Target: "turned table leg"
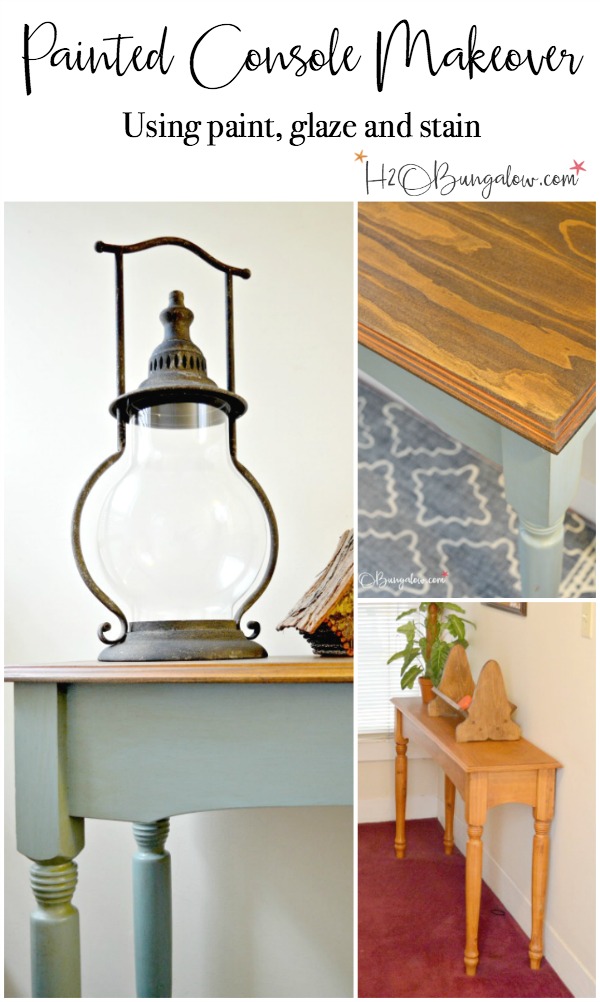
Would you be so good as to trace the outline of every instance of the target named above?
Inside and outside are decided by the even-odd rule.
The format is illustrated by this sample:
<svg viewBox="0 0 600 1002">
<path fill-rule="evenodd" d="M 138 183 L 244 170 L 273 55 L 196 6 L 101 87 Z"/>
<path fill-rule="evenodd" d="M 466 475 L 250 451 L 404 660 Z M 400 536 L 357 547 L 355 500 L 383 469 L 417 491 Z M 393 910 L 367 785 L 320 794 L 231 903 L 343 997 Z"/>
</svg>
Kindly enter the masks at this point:
<svg viewBox="0 0 600 1002">
<path fill-rule="evenodd" d="M 530 967 L 534 970 L 540 970 L 543 953 L 543 930 L 545 911 L 550 845 L 549 832 L 554 810 L 555 772 L 551 770 L 539 771 L 538 778 L 536 804 L 533 809 L 534 823 L 533 853 L 532 860 L 532 929 L 529 950 Z"/>
<path fill-rule="evenodd" d="M 483 855 L 482 837 L 487 808 L 487 776 L 484 772 L 469 775 L 465 801 L 465 811 L 468 833 L 468 839 L 466 849 L 466 869 L 465 888 L 466 910 L 466 941 L 464 959 L 466 975 L 474 976 L 476 972 L 479 958 L 478 945 L 478 932 L 480 911 Z"/>
<path fill-rule="evenodd" d="M 395 837 L 395 852 L 398 859 L 404 858 L 406 847 L 405 820 L 406 816 L 407 780 L 407 751 L 408 739 L 404 738 L 403 734 L 402 713 L 396 709 L 395 740 L 396 753 L 395 768 L 396 832 Z"/>
<path fill-rule="evenodd" d="M 33 862 L 30 871 L 31 884 L 38 906 L 31 917 L 32 998 L 77 998 L 81 996 L 79 914 L 71 903 L 77 880 L 77 865 L 72 861 L 50 864 Z"/>
<path fill-rule="evenodd" d="M 536 820 L 534 821 L 535 831 L 533 842 L 532 880 L 532 930 L 529 950 L 530 966 L 532 970 L 540 970 L 543 953 L 543 930 L 548 870 L 549 858 L 549 832 L 551 821 Z"/>
<path fill-rule="evenodd" d="M 397 859 L 403 860 L 407 847 L 406 821 L 407 817 L 407 788 L 408 774 L 407 753 L 408 737 L 405 737 L 402 727 L 402 712 L 397 708 L 396 713 L 396 838 L 394 844 Z"/>
<path fill-rule="evenodd" d="M 519 550 L 523 596 L 553 597 L 558 596 L 562 573 L 564 542 L 564 516 L 575 495 L 580 476 L 583 443 L 593 423 L 589 419 L 558 455 L 554 455 L 506 429 L 502 428 L 502 458 L 506 487 L 506 498 L 519 515 Z"/>
<path fill-rule="evenodd" d="M 452 855 L 454 844 L 454 821 L 455 799 L 456 788 L 449 777 L 445 775 L 445 820 L 444 843 L 444 850 L 446 855 Z"/>
<path fill-rule="evenodd" d="M 466 941 L 464 958 L 466 974 L 473 976 L 476 972 L 479 958 L 478 945 L 478 934 L 481 894 L 482 866 L 482 838 L 483 826 L 469 825 L 466 858 Z"/>
<path fill-rule="evenodd" d="M 133 824 L 133 831 L 138 847 L 133 859 L 134 935 L 137 997 L 171 997 L 172 962 L 171 889 L 170 854 L 164 848 L 169 832 L 169 819 L 165 819 L 155 822 Z"/>
<path fill-rule="evenodd" d="M 67 779 L 68 773 L 66 747 L 66 687 L 46 682 L 34 684 L 16 684 L 15 689 L 15 741 L 17 849 L 33 863 L 30 870 L 31 885 L 38 906 L 31 916 L 31 950 L 32 998 L 80 998 L 80 965 L 79 914 L 71 903 L 77 880 L 77 866 L 73 860 L 84 847 L 84 820 L 69 814 Z"/>
</svg>

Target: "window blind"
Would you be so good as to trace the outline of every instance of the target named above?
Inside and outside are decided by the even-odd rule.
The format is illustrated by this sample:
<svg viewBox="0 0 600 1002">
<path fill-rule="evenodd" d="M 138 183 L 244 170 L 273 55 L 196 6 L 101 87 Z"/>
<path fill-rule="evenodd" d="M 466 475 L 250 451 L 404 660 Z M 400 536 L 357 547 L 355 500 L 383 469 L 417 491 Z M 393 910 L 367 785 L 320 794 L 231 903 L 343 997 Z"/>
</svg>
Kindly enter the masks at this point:
<svg viewBox="0 0 600 1002">
<path fill-rule="evenodd" d="M 389 657 L 404 646 L 404 636 L 397 633 L 397 616 L 407 609 L 414 607 L 416 603 L 380 600 L 359 601 L 355 611 L 356 621 L 355 675 L 357 728 L 359 733 L 388 733 L 393 731 L 394 721 L 393 707 L 390 702 L 391 697 L 414 696 L 419 694 L 418 682 L 410 689 L 402 690 L 400 684 L 400 672 L 401 660 L 387 664 Z"/>
</svg>

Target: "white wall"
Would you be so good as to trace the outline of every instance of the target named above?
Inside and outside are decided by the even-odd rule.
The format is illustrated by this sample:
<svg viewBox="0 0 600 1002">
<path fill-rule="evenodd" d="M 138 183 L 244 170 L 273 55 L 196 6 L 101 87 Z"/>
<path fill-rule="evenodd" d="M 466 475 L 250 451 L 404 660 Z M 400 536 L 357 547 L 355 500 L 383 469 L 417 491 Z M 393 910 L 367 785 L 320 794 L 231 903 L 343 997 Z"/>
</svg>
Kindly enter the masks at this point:
<svg viewBox="0 0 600 1002">
<path fill-rule="evenodd" d="M 564 767 L 558 772 L 555 817 L 551 830 L 551 852 L 545 932 L 545 955 L 576 997 L 595 997 L 595 861 L 596 857 L 595 798 L 595 640 L 581 637 L 583 602 L 529 602 L 527 617 L 521 618 L 481 605 L 476 617 L 478 628 L 468 653 L 475 675 L 490 656 L 501 664 L 509 699 L 518 705 L 514 717 L 521 726 L 525 737 L 558 759 Z M 490 811 L 484 834 L 484 877 L 529 935 L 530 931 L 530 892 L 532 811 L 524 805 L 511 805 Z M 463 852 L 466 843 L 463 823 L 459 824 L 457 835 Z M 444 816 L 440 797 L 440 818 Z"/>
<path fill-rule="evenodd" d="M 95 254 L 95 240 L 124 244 L 162 235 L 185 236 L 228 263 L 253 269 L 250 281 L 235 280 L 237 389 L 249 402 L 249 411 L 238 423 L 238 455 L 266 489 L 278 519 L 281 538 L 280 560 L 271 585 L 251 612 L 263 625 L 261 639 L 271 654 L 306 654 L 309 648 L 297 634 L 274 629 L 332 555 L 340 533 L 353 524 L 353 210 L 344 204 L 8 204 L 6 211 L 6 657 L 9 664 L 97 658 L 96 628 L 106 614 L 80 581 L 70 551 L 70 518 L 77 494 L 92 469 L 115 448 L 115 423 L 106 411 L 114 393 L 114 270 L 112 256 Z M 174 819 L 168 845 L 173 855 L 175 923 L 175 993 L 176 997 L 347 996 L 352 993 L 352 814 L 350 809 L 223 812 Z M 95 997 L 133 996 L 129 871 L 133 842 L 128 825 L 88 821 L 75 901 L 82 914 L 84 995 Z M 156 249 L 125 260 L 128 386 L 144 379 L 148 356 L 163 334 L 158 318 L 171 289 L 182 288 L 196 317 L 191 334 L 207 356 L 209 375 L 224 384 L 223 277 L 180 249 Z M 11 688 L 7 686 L 6 811 L 7 997 L 29 997 L 28 916 L 32 906 L 25 861 L 16 854 L 14 836 Z"/>
<path fill-rule="evenodd" d="M 468 654 L 475 679 L 488 658 L 499 660 L 510 700 L 517 704 L 515 716 L 526 738 L 557 758 L 563 766 L 558 775 L 555 819 L 551 831 L 551 854 L 545 932 L 545 955 L 576 997 L 595 997 L 595 869 L 596 847 L 595 808 L 595 642 L 581 636 L 581 619 L 585 603 L 560 601 L 554 602 L 529 602 L 527 617 L 518 617 L 478 603 L 462 603 L 476 624 Z M 531 809 L 523 805 L 504 805 L 489 812 L 484 833 L 484 878 L 529 935 L 530 931 L 530 894 L 533 823 Z M 359 816 L 371 821 L 375 805 L 389 804 L 390 812 L 377 820 L 393 819 L 393 770 L 390 762 L 364 762 L 359 765 Z M 437 816 L 443 825 L 444 811 L 442 774 L 425 769 L 429 762 L 418 760 L 409 767 L 409 817 L 424 816 L 418 806 L 431 800 L 433 785 L 437 785 Z M 457 802 L 455 833 L 457 845 L 465 852 L 466 834 L 461 798 Z"/>
<path fill-rule="evenodd" d="M 357 785 L 358 800 L 357 807 L 357 819 L 359 824 L 395 820 L 395 747 L 393 736 L 375 735 L 360 735 L 358 740 Z M 406 818 L 410 820 L 435 816 L 437 812 L 438 778 L 438 766 L 423 754 L 413 741 L 408 744 L 407 755 L 409 760 L 410 785 L 407 793 Z M 358 663 L 357 671 L 361 670 Z"/>
</svg>

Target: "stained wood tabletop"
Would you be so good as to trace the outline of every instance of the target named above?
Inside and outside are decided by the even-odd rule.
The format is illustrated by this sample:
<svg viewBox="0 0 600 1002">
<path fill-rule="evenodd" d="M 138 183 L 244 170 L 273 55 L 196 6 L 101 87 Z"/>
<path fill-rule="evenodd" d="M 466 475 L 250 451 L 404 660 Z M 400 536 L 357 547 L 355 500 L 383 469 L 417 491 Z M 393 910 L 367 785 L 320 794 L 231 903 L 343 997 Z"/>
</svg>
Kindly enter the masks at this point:
<svg viewBox="0 0 600 1002">
<path fill-rule="evenodd" d="M 360 203 L 359 210 L 358 274 L 360 343 L 547 450 L 558 453 L 595 409 L 595 204 L 582 202 L 456 203 L 385 203 Z"/>
<path fill-rule="evenodd" d="M 311 683 L 351 683 L 353 679 L 353 659 L 346 657 L 320 658 L 280 657 L 202 662 L 133 662 L 111 663 L 84 661 L 65 663 L 6 666 L 5 671 L 5 682 L 32 682 L 120 684 L 143 683 L 241 683 L 245 684 L 276 683 L 304 684 Z"/>
</svg>

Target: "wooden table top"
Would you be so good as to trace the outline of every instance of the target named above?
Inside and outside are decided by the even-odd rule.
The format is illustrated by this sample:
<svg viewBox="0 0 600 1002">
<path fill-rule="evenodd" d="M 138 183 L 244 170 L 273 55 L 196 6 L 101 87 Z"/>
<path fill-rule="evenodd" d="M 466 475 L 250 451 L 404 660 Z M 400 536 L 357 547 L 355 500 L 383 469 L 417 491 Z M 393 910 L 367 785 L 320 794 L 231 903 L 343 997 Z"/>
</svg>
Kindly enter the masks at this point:
<svg viewBox="0 0 600 1002">
<path fill-rule="evenodd" d="M 449 758 L 465 773 L 482 772 L 526 771 L 543 768 L 561 768 L 561 763 L 523 738 L 513 741 L 499 741 L 457 742 L 454 733 L 456 726 L 461 721 L 457 718 L 429 716 L 426 708 L 420 699 L 402 699 L 396 698 L 391 701 L 409 722 L 413 723 Z"/>
<path fill-rule="evenodd" d="M 65 663 L 6 666 L 5 682 L 105 683 L 243 683 L 247 684 L 270 683 L 351 683 L 353 679 L 353 659 L 345 657 L 334 658 L 304 657 L 273 657 L 262 659 L 249 659 L 197 662 L 133 662 L 109 663 L 84 661 Z"/>
<path fill-rule="evenodd" d="M 547 450 L 557 454 L 595 409 L 595 203 L 385 203 L 360 203 L 359 210 L 358 273 L 360 343 Z"/>
</svg>

